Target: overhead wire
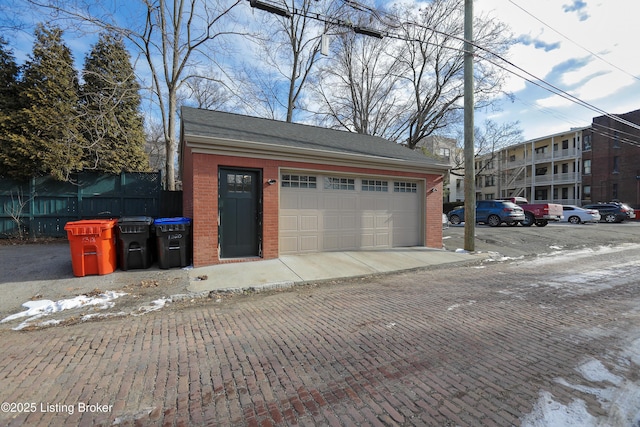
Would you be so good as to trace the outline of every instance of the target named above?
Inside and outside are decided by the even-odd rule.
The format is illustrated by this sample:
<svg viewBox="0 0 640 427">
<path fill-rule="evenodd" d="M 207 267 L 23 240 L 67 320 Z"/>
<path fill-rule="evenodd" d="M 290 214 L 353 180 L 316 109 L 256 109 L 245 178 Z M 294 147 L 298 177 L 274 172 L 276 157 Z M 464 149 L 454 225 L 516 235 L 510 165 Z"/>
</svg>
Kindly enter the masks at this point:
<svg viewBox="0 0 640 427">
<path fill-rule="evenodd" d="M 470 45 L 496 58 L 509 66 L 507 67 L 475 52 L 475 55 L 512 74 L 532 84 L 572 102 L 627 126 L 640 130 L 640 124 L 634 123 L 612 114 L 569 93 L 524 69 L 501 55 L 470 40 Z M 313 19 L 328 24 L 350 28 L 354 27 L 352 23 L 343 21 L 339 19 L 325 16 L 321 14 L 298 10 L 294 8 L 291 13 Z M 354 0 L 341 0 L 347 5 L 358 11 L 371 13 L 375 18 L 382 22 L 382 15 L 390 15 L 386 12 L 377 10 Z M 441 34 L 464 43 L 466 40 L 462 37 L 444 32 L 432 27 L 408 21 L 395 26 L 389 22 L 383 23 L 386 27 L 398 28 L 404 25 L 410 25 L 426 29 L 437 34 Z M 403 41 L 422 42 L 418 39 L 409 39 L 405 36 L 388 31 L 376 31 L 382 35 Z M 461 52 L 465 52 L 464 47 L 440 46 Z"/>
<path fill-rule="evenodd" d="M 594 122 L 591 127 L 593 132 L 605 137 L 609 139 L 616 139 L 620 142 L 640 147 L 640 136 L 617 129 L 613 128 Z"/>
<path fill-rule="evenodd" d="M 633 128 L 640 130 L 640 125 L 626 120 L 618 116 L 611 114 L 606 111 L 575 96 L 548 82 L 541 78 L 536 76 L 496 53 L 472 41 L 468 42 L 475 48 L 486 52 L 534 79 L 525 78 L 509 69 L 493 62 L 493 64 L 539 87 L 564 98 L 572 102 Z M 434 28 L 413 22 L 407 22 L 404 24 L 409 24 L 424 28 L 439 34 L 445 35 L 464 43 L 466 40 L 462 37 L 447 33 Z M 354 0 L 341 0 L 348 5 L 356 5 L 360 8 L 371 10 L 371 8 Z M 404 39 L 400 36 L 387 32 L 386 35 L 402 39 L 408 41 L 417 41 Z M 381 13 L 386 15 L 386 12 L 376 12 L 377 16 Z M 459 50 L 464 52 L 464 48 Z"/>
<path fill-rule="evenodd" d="M 621 123 L 640 130 L 640 124 L 636 124 L 609 113 L 577 97 L 538 77 L 513 63 L 500 55 L 490 51 L 479 46 L 478 48 L 494 56 L 519 71 L 530 77 L 529 78 L 515 72 L 504 67 L 501 68 L 537 86 L 572 102 L 599 113 Z M 481 57 L 494 65 L 501 66 L 486 57 Z"/>
</svg>

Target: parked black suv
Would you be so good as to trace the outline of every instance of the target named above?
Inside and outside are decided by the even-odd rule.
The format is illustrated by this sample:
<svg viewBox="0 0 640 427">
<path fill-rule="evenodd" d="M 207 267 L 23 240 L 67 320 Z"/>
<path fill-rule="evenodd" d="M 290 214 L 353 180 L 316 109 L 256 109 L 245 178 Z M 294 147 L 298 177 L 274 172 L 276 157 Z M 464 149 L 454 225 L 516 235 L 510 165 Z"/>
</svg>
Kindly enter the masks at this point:
<svg viewBox="0 0 640 427">
<path fill-rule="evenodd" d="M 608 223 L 621 222 L 625 220 L 635 218 L 635 211 L 627 205 L 619 202 L 610 202 L 608 203 L 600 203 L 590 204 L 582 206 L 583 209 L 595 209 L 599 211 L 601 215 L 601 221 L 608 222 Z"/>
</svg>

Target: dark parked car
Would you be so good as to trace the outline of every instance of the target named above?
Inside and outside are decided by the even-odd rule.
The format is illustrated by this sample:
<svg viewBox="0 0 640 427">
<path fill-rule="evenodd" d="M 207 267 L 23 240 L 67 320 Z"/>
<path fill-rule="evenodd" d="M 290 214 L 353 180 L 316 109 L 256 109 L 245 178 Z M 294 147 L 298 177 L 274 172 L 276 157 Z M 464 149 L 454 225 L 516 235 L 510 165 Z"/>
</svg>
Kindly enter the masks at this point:
<svg viewBox="0 0 640 427">
<path fill-rule="evenodd" d="M 480 222 L 485 223 L 493 227 L 498 226 L 503 222 L 509 225 L 516 225 L 520 222 L 525 220 L 525 214 L 523 209 L 514 203 L 509 201 L 495 200 L 482 200 L 476 202 L 476 222 Z M 449 212 L 448 216 L 450 224 L 460 224 L 464 219 L 464 208 L 459 208 Z"/>
<path fill-rule="evenodd" d="M 601 220 L 609 223 L 620 222 L 629 219 L 635 218 L 635 214 L 634 210 L 625 204 L 617 202 L 611 202 L 607 203 L 599 203 L 584 205 L 583 209 L 595 209 L 599 211 L 601 216 Z"/>
</svg>

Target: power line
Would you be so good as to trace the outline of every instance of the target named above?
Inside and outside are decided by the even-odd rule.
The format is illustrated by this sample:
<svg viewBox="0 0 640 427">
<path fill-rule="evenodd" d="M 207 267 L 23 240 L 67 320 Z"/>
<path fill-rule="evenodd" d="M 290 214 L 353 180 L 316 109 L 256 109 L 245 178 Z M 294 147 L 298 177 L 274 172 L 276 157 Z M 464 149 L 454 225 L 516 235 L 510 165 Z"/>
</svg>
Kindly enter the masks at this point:
<svg viewBox="0 0 640 427">
<path fill-rule="evenodd" d="M 545 90 L 600 114 L 613 120 L 631 127 L 640 131 L 640 125 L 626 120 L 610 113 L 571 94 L 535 75 L 498 54 L 474 42 L 469 42 L 473 47 L 485 52 L 519 71 L 519 73 L 484 56 L 480 58 L 520 78 Z M 289 13 L 320 21 L 324 23 L 354 29 L 359 33 L 367 35 L 373 35 L 378 38 L 387 37 L 410 42 L 423 42 L 422 40 L 406 38 L 406 36 L 388 31 L 381 31 L 355 26 L 351 23 L 335 18 L 294 8 Z M 370 13 L 377 19 L 382 22 L 382 15 L 393 18 L 389 13 L 377 10 L 353 0 L 341 0 L 347 5 L 357 11 Z M 407 21 L 396 25 L 383 22 L 384 26 L 395 28 L 405 25 L 410 25 L 428 30 L 464 43 L 465 39 L 459 36 L 441 31 L 431 27 L 413 22 Z M 464 53 L 465 49 L 442 45 L 440 47 L 451 49 Z"/>
<path fill-rule="evenodd" d="M 625 120 L 593 105 L 579 98 L 536 76 L 496 53 L 474 42 L 470 42 L 474 47 L 490 54 L 509 65 L 524 73 L 542 84 L 537 83 L 493 62 L 489 61 L 495 65 L 546 90 L 562 97 L 572 102 L 624 124 L 634 128 L 640 130 L 640 125 Z M 452 38 L 460 41 L 464 43 L 464 38 L 438 30 L 434 28 L 413 22 L 407 22 L 403 23 L 420 27 Z M 369 6 L 365 6 L 354 0 L 342 0 L 345 4 L 350 5 L 354 4 L 361 8 L 370 10 Z M 418 41 L 416 40 L 408 40 L 400 36 L 387 33 L 387 35 L 407 41 Z M 381 12 L 385 15 L 389 15 L 387 12 Z"/>
<path fill-rule="evenodd" d="M 616 139 L 620 142 L 635 146 L 640 147 L 640 136 L 636 135 L 613 128 L 597 123 L 593 123 L 592 129 L 594 133 L 596 133 L 609 139 Z"/>
<path fill-rule="evenodd" d="M 640 125 L 626 120 L 605 111 L 575 96 L 540 78 L 513 63 L 500 55 L 499 55 L 481 47 L 477 47 L 494 56 L 524 74 L 523 75 L 500 65 L 488 58 L 483 56 L 482 58 L 491 63 L 519 77 L 528 82 L 557 95 L 574 103 L 599 113 L 621 123 L 640 130 Z"/>
</svg>

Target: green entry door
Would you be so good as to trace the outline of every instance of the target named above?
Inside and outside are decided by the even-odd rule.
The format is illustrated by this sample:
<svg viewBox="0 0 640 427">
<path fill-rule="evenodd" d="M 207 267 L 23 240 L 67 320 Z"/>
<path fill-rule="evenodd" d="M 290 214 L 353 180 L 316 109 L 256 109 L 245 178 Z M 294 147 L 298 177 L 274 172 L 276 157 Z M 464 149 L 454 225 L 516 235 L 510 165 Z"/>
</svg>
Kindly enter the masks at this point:
<svg viewBox="0 0 640 427">
<path fill-rule="evenodd" d="M 260 227 L 261 219 L 260 207 L 261 187 L 260 172 L 254 170 L 232 169 L 221 168 L 219 174 L 219 216 L 220 220 L 219 231 L 221 258 L 231 258 L 259 256 L 260 246 Z"/>
</svg>

